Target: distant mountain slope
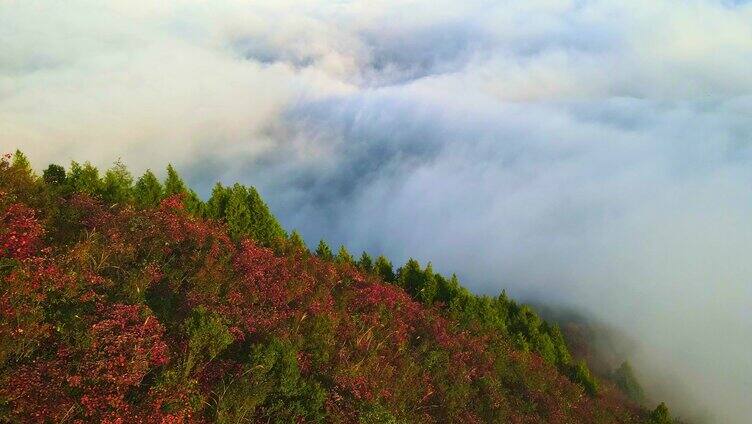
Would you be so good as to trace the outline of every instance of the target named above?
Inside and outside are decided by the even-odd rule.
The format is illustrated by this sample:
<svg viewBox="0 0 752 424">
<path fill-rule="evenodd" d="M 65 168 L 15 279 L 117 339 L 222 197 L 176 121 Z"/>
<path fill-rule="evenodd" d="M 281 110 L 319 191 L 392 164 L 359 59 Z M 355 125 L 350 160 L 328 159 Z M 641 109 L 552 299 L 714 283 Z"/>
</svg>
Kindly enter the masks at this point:
<svg viewBox="0 0 752 424">
<path fill-rule="evenodd" d="M 415 422 L 606 423 L 671 422 L 663 404 L 650 414 L 609 385 L 600 387 L 583 362 L 574 363 L 559 329 L 546 323 L 528 307 L 516 303 L 503 294 L 495 298 L 473 296 L 454 277 L 446 278 L 412 260 L 395 271 L 388 259 L 364 254 L 356 261 L 342 246 L 336 256 L 323 240 L 312 254 L 295 231 L 288 235 L 253 188 L 217 186 L 206 204 L 186 186 L 171 166 L 164 185 L 149 171 L 135 182 L 120 163 L 101 176 L 94 166 L 74 163 L 68 170 L 52 164 L 37 178 L 21 153 L 0 160 L 0 422 L 105 422 L 109 423 L 248 422 L 314 422 L 411 423 Z"/>
</svg>

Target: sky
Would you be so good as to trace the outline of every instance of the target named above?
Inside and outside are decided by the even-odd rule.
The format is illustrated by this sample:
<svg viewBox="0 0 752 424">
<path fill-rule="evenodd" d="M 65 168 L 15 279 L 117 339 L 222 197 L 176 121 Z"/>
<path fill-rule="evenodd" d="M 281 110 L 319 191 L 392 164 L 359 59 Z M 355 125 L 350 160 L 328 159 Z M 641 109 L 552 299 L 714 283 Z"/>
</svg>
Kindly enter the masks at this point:
<svg viewBox="0 0 752 424">
<path fill-rule="evenodd" d="M 161 171 L 169 161 L 205 197 L 215 182 L 255 184 L 287 229 L 298 228 L 311 246 L 324 237 L 332 244 L 387 255 L 398 264 L 412 256 L 444 273 L 457 273 L 465 285 L 477 293 L 498 294 L 503 288 L 516 298 L 576 308 L 636 341 L 630 359 L 647 388 L 684 416 L 739 424 L 752 414 L 752 257 L 752 3 L 716 0 L 655 0 L 605 1 L 575 0 L 481 1 L 412 0 L 328 1 L 70 1 L 0 0 L 0 150 L 22 149 L 40 170 L 50 163 L 88 160 L 104 168 L 121 158 L 136 175 L 148 168 Z"/>
</svg>

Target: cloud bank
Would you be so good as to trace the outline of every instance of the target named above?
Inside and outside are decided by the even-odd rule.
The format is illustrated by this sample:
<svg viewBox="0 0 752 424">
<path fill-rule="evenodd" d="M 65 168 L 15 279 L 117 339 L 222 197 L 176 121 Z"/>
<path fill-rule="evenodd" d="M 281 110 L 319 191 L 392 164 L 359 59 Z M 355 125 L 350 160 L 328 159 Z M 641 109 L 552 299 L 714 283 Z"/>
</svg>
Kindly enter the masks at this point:
<svg viewBox="0 0 752 424">
<path fill-rule="evenodd" d="M 103 167 L 120 157 L 136 172 L 173 162 L 204 195 L 215 180 L 256 184 L 288 228 L 298 228 L 311 244 L 321 238 L 402 261 L 411 256 L 430 261 L 442 272 L 455 272 L 474 291 L 495 294 L 505 287 L 513 296 L 581 308 L 639 341 L 634 360 L 647 385 L 686 417 L 709 416 L 713 422 L 743 422 L 752 412 L 748 399 L 752 389 L 752 269 L 752 72 L 752 4 L 726 1 L 637 0 L 628 2 L 575 0 L 496 1 L 226 1 L 180 1 L 166 5 L 129 1 L 87 2 L 5 1 L 0 8 L 0 142 L 4 151 L 21 147 L 37 165 L 87 159 Z"/>
</svg>

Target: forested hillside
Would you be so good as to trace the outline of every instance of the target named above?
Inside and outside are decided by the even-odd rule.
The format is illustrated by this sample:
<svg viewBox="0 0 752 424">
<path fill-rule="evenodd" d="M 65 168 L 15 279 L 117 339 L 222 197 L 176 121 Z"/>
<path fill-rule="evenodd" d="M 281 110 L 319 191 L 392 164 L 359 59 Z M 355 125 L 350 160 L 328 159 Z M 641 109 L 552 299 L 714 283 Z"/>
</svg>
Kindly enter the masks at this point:
<svg viewBox="0 0 752 424">
<path fill-rule="evenodd" d="M 503 291 L 498 297 L 477 296 L 464 289 L 455 276 L 445 277 L 412 259 L 396 269 L 387 258 L 350 254 L 343 245 L 336 252 L 323 241 L 311 252 L 297 232 L 286 233 L 254 187 L 217 185 L 205 203 L 182 180 L 170 165 L 163 183 L 150 171 L 135 180 L 120 162 L 102 174 L 90 164 L 50 165 L 38 177 L 20 151 L 0 160 L 0 422 L 105 422 L 109 423 L 256 422 L 426 423 L 430 422 L 589 423 L 671 423 L 664 404 L 651 411 L 641 408 L 642 394 L 628 366 L 615 372 L 614 383 L 593 377 L 585 362 L 574 361 L 559 328 L 544 321 L 530 308 L 509 299 Z"/>
</svg>

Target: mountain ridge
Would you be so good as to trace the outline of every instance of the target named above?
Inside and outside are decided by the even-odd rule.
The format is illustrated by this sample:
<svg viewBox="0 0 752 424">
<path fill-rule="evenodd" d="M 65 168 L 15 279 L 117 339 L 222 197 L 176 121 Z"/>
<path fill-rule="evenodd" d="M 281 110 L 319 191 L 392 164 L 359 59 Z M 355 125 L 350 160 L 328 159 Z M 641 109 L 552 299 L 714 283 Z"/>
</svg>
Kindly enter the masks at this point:
<svg viewBox="0 0 752 424">
<path fill-rule="evenodd" d="M 0 419 L 10 422 L 85 421 L 116 422 L 610 422 L 671 422 L 664 404 L 649 413 L 610 384 L 600 385 L 583 361 L 574 361 L 559 328 L 541 319 L 530 307 L 513 302 L 503 291 L 498 297 L 475 296 L 461 286 L 456 276 L 445 277 L 411 259 L 396 271 L 383 255 L 374 260 L 365 251 L 357 261 L 342 245 L 336 255 L 323 239 L 312 253 L 295 230 L 288 235 L 255 189 L 237 184 L 227 187 L 218 184 L 205 203 L 185 184 L 170 164 L 164 185 L 149 171 L 135 181 L 120 162 L 101 177 L 91 164 L 51 165 L 38 178 L 21 152 L 0 161 L 0 210 L 3 226 L 0 235 L 1 316 L 0 375 Z"/>
</svg>

